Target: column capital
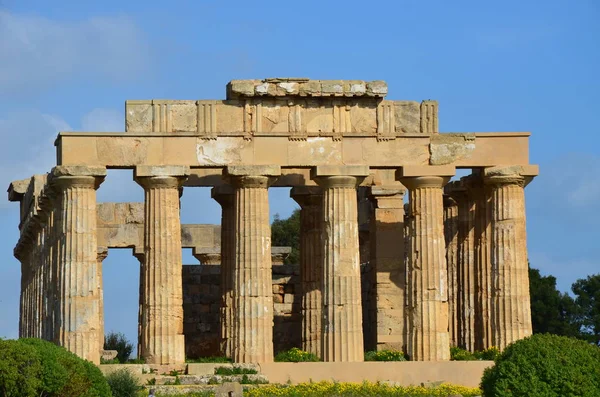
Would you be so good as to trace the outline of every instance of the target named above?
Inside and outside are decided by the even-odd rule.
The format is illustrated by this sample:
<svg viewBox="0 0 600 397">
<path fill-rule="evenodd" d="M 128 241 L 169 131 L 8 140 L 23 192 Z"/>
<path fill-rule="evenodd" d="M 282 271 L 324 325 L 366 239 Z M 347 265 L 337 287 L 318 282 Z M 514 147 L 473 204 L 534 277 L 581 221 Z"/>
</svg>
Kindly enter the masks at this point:
<svg viewBox="0 0 600 397">
<path fill-rule="evenodd" d="M 536 165 L 516 165 L 512 166 L 501 166 L 484 168 L 481 172 L 485 185 L 508 185 L 515 184 L 523 187 L 527 185 L 533 178 L 539 174 L 539 167 Z"/>
<path fill-rule="evenodd" d="M 322 165 L 313 167 L 310 174 L 311 178 L 320 185 L 320 181 L 330 180 L 333 181 L 338 181 L 343 184 L 350 183 L 351 179 L 343 179 L 351 177 L 357 182 L 357 186 L 363 179 L 369 175 L 369 167 L 362 165 L 346 165 L 342 166 L 328 165 Z M 347 187 L 345 186 L 338 186 L 341 187 Z M 337 186 L 331 186 L 334 187 L 339 187 Z M 349 182 L 342 182 L 347 181 Z"/>
<path fill-rule="evenodd" d="M 267 188 L 275 181 L 275 177 L 281 176 L 281 167 L 277 165 L 254 165 L 248 166 L 240 165 L 226 166 L 223 171 L 224 176 L 235 188 L 239 188 L 243 187 L 248 188 Z"/>
<path fill-rule="evenodd" d="M 282 246 L 278 246 L 276 247 L 272 247 L 271 250 L 271 260 L 273 265 L 283 265 L 284 262 L 286 258 L 288 258 L 291 253 L 292 249 L 291 247 Z"/>
<path fill-rule="evenodd" d="M 424 188 L 441 188 L 448 183 L 450 176 L 418 176 L 416 177 L 403 177 L 399 179 L 405 187 L 406 186 L 410 190 Z"/>
<path fill-rule="evenodd" d="M 104 180 L 106 176 L 106 167 L 71 165 L 68 166 L 58 166 L 54 167 L 48 176 L 49 185 L 53 188 L 62 189 L 68 187 L 80 187 L 97 189 Z"/>
<path fill-rule="evenodd" d="M 221 254 L 221 247 L 211 248 L 198 248 L 194 247 L 192 250 L 192 254 L 197 260 L 201 262 L 202 265 L 217 265 L 221 264 L 222 259 Z"/>
<path fill-rule="evenodd" d="M 317 186 L 296 186 L 291 189 L 290 193 L 290 197 L 297 202 L 300 206 L 302 208 L 320 205 L 322 205 L 322 200 L 323 192 L 321 188 Z"/>
<path fill-rule="evenodd" d="M 190 173 L 190 169 L 188 166 L 174 165 L 168 166 L 136 166 L 134 174 L 134 180 L 144 188 L 181 188 Z"/>
</svg>

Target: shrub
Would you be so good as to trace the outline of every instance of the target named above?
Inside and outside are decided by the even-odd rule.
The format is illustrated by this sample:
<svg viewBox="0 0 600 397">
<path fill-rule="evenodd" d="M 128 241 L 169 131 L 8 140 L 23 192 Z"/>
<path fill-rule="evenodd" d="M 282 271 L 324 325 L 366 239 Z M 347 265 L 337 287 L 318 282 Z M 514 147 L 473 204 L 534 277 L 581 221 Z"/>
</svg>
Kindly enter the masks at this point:
<svg viewBox="0 0 600 397">
<path fill-rule="evenodd" d="M 256 374 L 259 372 L 255 369 L 253 368 L 248 368 L 241 366 L 235 366 L 231 367 L 217 367 L 214 371 L 215 375 L 230 375 L 251 374 Z"/>
<path fill-rule="evenodd" d="M 283 351 L 277 354 L 274 358 L 275 362 L 316 362 L 321 361 L 317 356 L 311 353 L 302 350 L 298 348 L 294 347 L 287 351 Z"/>
<path fill-rule="evenodd" d="M 364 361 L 406 361 L 406 358 L 403 352 L 395 350 L 382 350 L 380 351 L 372 351 L 366 352 L 364 357 Z"/>
<path fill-rule="evenodd" d="M 485 370 L 481 383 L 482 389 L 486 397 L 509 397 L 532 396 L 556 397 L 573 396 L 600 396 L 600 348 L 577 339 L 547 334 L 536 334 L 518 341 L 508 346 L 497 358 L 494 366 Z"/>
<path fill-rule="evenodd" d="M 500 352 L 497 348 L 493 346 L 489 348 L 482 351 L 478 351 L 472 352 L 466 350 L 459 347 L 450 347 L 451 359 L 453 361 L 465 361 L 482 360 L 493 361 L 498 356 Z"/>
<path fill-rule="evenodd" d="M 0 340 L 0 395 L 7 397 L 16 397 L 37 395 L 42 383 L 40 379 L 42 371 L 41 361 L 38 353 L 34 347 L 23 344 L 15 340 Z"/>
<path fill-rule="evenodd" d="M 113 397 L 136 397 L 137 392 L 140 388 L 137 378 L 131 374 L 131 372 L 126 369 L 120 369 L 106 376 L 107 383 L 109 384 Z"/>
<path fill-rule="evenodd" d="M 368 382 L 358 383 L 337 383 L 324 381 L 316 383 L 304 383 L 293 385 L 272 385 L 255 388 L 244 391 L 244 396 L 252 397 L 281 396 L 296 396 L 319 397 L 331 396 L 346 397 L 354 396 L 409 397 L 447 397 L 455 395 L 461 395 L 464 397 L 471 397 L 478 396 L 482 393 L 479 389 L 453 385 L 444 384 L 435 387 L 413 386 L 404 387 L 402 386 L 393 386 L 385 384 Z"/>
<path fill-rule="evenodd" d="M 468 361 L 477 360 L 477 358 L 475 354 L 468 351 L 459 347 L 454 346 L 450 348 L 451 360 L 454 361 Z"/>
<path fill-rule="evenodd" d="M 105 337 L 104 350 L 117 350 L 117 358 L 120 363 L 126 363 L 130 356 L 133 350 L 133 344 L 128 341 L 123 333 L 109 332 Z"/>
<path fill-rule="evenodd" d="M 83 359 L 61 347 L 40 339 L 30 338 L 18 340 L 22 343 L 33 347 L 38 353 L 40 357 L 42 366 L 42 391 L 48 396 L 73 397 L 96 397 L 111 396 L 110 389 L 103 375 L 97 366 L 90 362 Z"/>
</svg>

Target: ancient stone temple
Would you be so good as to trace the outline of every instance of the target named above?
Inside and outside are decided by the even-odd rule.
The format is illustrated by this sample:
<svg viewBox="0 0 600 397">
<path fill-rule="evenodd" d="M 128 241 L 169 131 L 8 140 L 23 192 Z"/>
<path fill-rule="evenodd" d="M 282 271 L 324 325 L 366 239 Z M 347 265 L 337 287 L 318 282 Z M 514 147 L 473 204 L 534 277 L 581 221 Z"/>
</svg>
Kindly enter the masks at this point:
<svg viewBox="0 0 600 397">
<path fill-rule="evenodd" d="M 20 238 L 14 251 L 22 266 L 19 335 L 49 339 L 98 364 L 104 341 L 102 263 L 110 248 L 131 248 L 140 262 L 139 354 L 150 364 L 183 363 L 199 336 L 191 330 L 212 329 L 212 346 L 237 362 L 272 362 L 279 315 L 294 319 L 283 333 L 293 334 L 293 343 L 331 362 L 362 361 L 365 349 L 403 349 L 413 361 L 449 361 L 449 346 L 456 345 L 472 350 L 496 346 L 500 348 L 531 333 L 525 222 L 524 188 L 539 171 L 529 163 L 528 133 L 439 133 L 437 101 L 418 102 L 386 100 L 387 86 L 383 81 L 281 79 L 235 80 L 228 84 L 226 100 L 139 100 L 126 102 L 125 133 L 63 132 L 56 139 L 57 165 L 50 172 L 10 184 L 9 200 L 20 202 Z M 300 262 L 295 270 L 282 276 L 281 257 L 285 252 L 271 247 L 268 188 L 291 187 L 291 198 L 301 206 Z M 212 187 L 212 197 L 222 208 L 221 226 L 180 224 L 180 196 L 192 187 Z M 134 169 L 134 179 L 145 191 L 145 203 L 96 203 L 96 193 L 110 168 Z M 191 248 L 202 265 L 182 270 L 182 247 Z M 472 170 L 470 175 L 449 183 L 457 169 Z"/>
</svg>

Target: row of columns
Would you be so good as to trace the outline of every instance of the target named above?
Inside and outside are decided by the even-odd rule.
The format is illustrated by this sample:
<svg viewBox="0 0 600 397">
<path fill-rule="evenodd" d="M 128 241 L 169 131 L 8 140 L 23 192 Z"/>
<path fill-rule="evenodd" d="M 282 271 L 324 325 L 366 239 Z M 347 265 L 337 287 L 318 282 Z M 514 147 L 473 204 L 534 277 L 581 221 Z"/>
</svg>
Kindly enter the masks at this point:
<svg viewBox="0 0 600 397">
<path fill-rule="evenodd" d="M 386 342 L 405 349 L 412 360 L 440 361 L 449 359 L 449 346 L 454 343 L 477 348 L 493 344 L 500 348 L 531 333 L 525 238 L 524 178 L 519 175 L 488 172 L 480 185 L 467 185 L 469 194 L 461 195 L 447 187 L 448 197 L 444 200 L 443 189 L 449 178 L 444 176 L 403 177 L 398 180 L 409 190 L 409 209 L 404 215 L 402 186 L 371 188 L 374 210 L 371 218 L 375 241 L 371 250 L 377 282 L 377 312 L 378 336 L 388 336 Z M 22 250 L 19 256 L 23 264 L 20 334 L 55 340 L 80 356 L 97 363 L 103 343 L 101 265 L 104 254 L 96 249 L 96 190 L 106 174 L 103 168 L 58 166 L 52 172 L 46 193 L 47 219 L 41 219 L 34 251 Z M 310 174 L 319 187 L 293 187 L 291 195 L 301 206 L 301 275 L 304 294 L 302 302 L 302 347 L 328 361 L 363 361 L 363 341 L 356 188 L 369 173 L 367 166 L 318 166 Z M 212 197 L 222 205 L 222 306 L 221 327 L 224 353 L 236 362 L 269 362 L 273 360 L 272 329 L 273 323 L 268 188 L 281 173 L 279 166 L 228 166 L 223 175 L 228 184 L 213 188 Z M 145 190 L 145 249 L 141 256 L 140 352 L 149 364 L 182 363 L 185 359 L 182 312 L 180 194 L 190 168 L 182 166 L 138 166 L 134 178 Z"/>
</svg>

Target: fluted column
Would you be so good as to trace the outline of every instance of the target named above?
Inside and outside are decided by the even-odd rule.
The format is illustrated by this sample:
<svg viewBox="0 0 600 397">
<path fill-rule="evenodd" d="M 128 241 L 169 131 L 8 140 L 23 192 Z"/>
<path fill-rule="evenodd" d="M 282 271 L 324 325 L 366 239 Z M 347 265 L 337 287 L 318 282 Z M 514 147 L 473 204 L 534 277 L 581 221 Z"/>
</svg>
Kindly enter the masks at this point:
<svg viewBox="0 0 600 397">
<path fill-rule="evenodd" d="M 408 354 L 413 361 L 445 361 L 450 359 L 449 349 L 447 271 L 443 223 L 443 203 L 442 188 L 449 178 L 436 176 L 423 176 L 421 177 L 406 177 L 399 179 L 409 190 L 410 221 L 411 225 L 410 246 L 407 267 L 408 276 L 407 281 L 408 317 L 409 325 Z"/>
<path fill-rule="evenodd" d="M 484 350 L 494 345 L 492 338 L 492 328 L 490 313 L 491 296 L 492 287 L 491 272 L 492 268 L 491 261 L 491 235 L 492 231 L 491 216 L 491 198 L 489 186 L 484 185 L 482 177 L 477 170 L 468 179 L 469 196 L 474 200 L 475 208 L 474 242 L 475 254 L 476 278 L 475 319 L 476 333 L 475 349 L 479 351 Z"/>
<path fill-rule="evenodd" d="M 491 251 L 492 273 L 492 297 L 490 310 L 492 323 L 492 331 L 494 346 L 503 349 L 512 342 L 529 336 L 532 332 L 527 255 L 526 240 L 526 226 L 524 188 L 525 179 L 522 175 L 508 173 L 503 170 L 485 169 L 485 183 L 490 186 L 491 194 L 491 215 L 492 247 Z"/>
<path fill-rule="evenodd" d="M 302 289 L 302 349 L 321 357 L 321 331 L 322 302 L 321 293 L 323 254 L 322 234 L 323 214 L 323 196 L 320 187 L 298 186 L 291 189 L 290 196 L 301 206 L 300 217 L 300 274 Z"/>
<path fill-rule="evenodd" d="M 105 335 L 104 316 L 103 293 L 103 263 L 104 259 L 108 256 L 108 247 L 98 247 L 97 252 L 97 276 L 99 281 L 98 285 L 98 289 L 99 299 L 100 335 L 99 350 L 104 350 Z"/>
<path fill-rule="evenodd" d="M 356 188 L 369 173 L 368 166 L 318 166 L 312 169 L 311 176 L 323 190 L 323 245 L 322 308 L 322 356 L 324 361 L 335 362 L 345 362 L 364 361 L 363 343 L 361 285 L 357 209 L 357 195 Z"/>
<path fill-rule="evenodd" d="M 144 248 L 135 246 L 133 250 L 133 256 L 138 260 L 139 264 L 138 303 L 138 321 L 137 344 L 137 358 L 142 360 L 142 340 L 143 330 L 142 323 L 144 308 L 145 288 L 144 279 L 145 281 L 144 254 Z"/>
<path fill-rule="evenodd" d="M 458 296 L 460 289 L 458 275 L 458 262 L 459 258 L 458 241 L 458 222 L 458 206 L 455 200 L 448 195 L 444 195 L 444 228 L 446 247 L 446 255 L 448 274 L 448 296 L 449 318 L 449 329 L 451 346 L 459 346 L 459 315 L 460 309 Z"/>
<path fill-rule="evenodd" d="M 226 357 L 232 357 L 232 337 L 235 324 L 233 317 L 233 269 L 235 262 L 235 231 L 234 194 L 233 188 L 229 185 L 221 185 L 212 189 L 211 196 L 220 204 L 222 209 L 221 220 L 221 251 L 220 255 L 221 273 L 221 307 L 220 320 L 221 348 L 222 354 Z"/>
<path fill-rule="evenodd" d="M 475 351 L 476 331 L 475 311 L 477 290 L 476 280 L 475 245 L 475 210 L 474 201 L 471 196 L 465 178 L 461 178 L 461 180 L 452 182 L 447 185 L 445 191 L 455 199 L 458 205 L 458 277 L 460 286 L 459 291 L 459 346 L 469 351 Z"/>
<path fill-rule="evenodd" d="M 53 169 L 51 182 L 58 192 L 58 205 L 60 216 L 58 243 L 60 247 L 57 266 L 57 284 L 58 312 L 56 316 L 58 343 L 77 355 L 99 365 L 100 360 L 99 341 L 100 341 L 99 312 L 100 307 L 98 290 L 99 284 L 97 268 L 96 203 L 96 190 L 106 174 L 106 169 L 99 167 L 69 166 L 58 166 Z"/>
<path fill-rule="evenodd" d="M 405 297 L 406 283 L 406 269 L 404 259 L 404 200 L 405 188 L 399 184 L 397 186 L 371 186 L 370 191 L 370 196 L 373 206 L 370 222 L 371 237 L 370 262 L 374 274 L 375 288 L 375 312 L 377 328 L 377 350 L 390 349 L 406 351 Z"/>
<path fill-rule="evenodd" d="M 228 166 L 225 171 L 226 176 L 234 189 L 235 243 L 235 261 L 233 267 L 233 282 L 232 286 L 234 331 L 232 347 L 232 357 L 234 362 L 245 363 L 251 362 L 266 363 L 273 361 L 273 304 L 271 250 L 271 232 L 269 218 L 268 186 L 280 172 L 280 166 Z"/>
<path fill-rule="evenodd" d="M 180 212 L 180 188 L 189 173 L 189 168 L 184 166 L 137 166 L 136 171 L 136 180 L 145 190 L 144 256 L 143 275 L 143 291 L 141 345 L 142 357 L 150 364 L 173 364 L 185 362 L 185 345 L 183 331 L 182 255 Z"/>
</svg>

